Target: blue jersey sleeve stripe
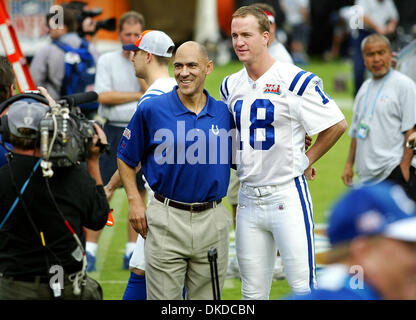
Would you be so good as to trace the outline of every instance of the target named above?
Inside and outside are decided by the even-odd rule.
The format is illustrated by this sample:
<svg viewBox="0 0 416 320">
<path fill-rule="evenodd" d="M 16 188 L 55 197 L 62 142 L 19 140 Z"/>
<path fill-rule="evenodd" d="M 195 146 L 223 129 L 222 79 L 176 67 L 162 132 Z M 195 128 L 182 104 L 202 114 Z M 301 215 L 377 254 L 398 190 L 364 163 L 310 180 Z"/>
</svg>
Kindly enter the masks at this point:
<svg viewBox="0 0 416 320">
<path fill-rule="evenodd" d="M 228 83 L 229 77 L 226 77 L 225 82 L 224 86 L 225 84 L 225 88 L 227 96 L 228 97 L 229 96 Z"/>
<path fill-rule="evenodd" d="M 311 73 L 313 74 L 311 74 L 306 78 L 297 94 L 297 95 L 302 96 L 307 86 L 313 77 L 315 77 L 315 74 Z"/>
<path fill-rule="evenodd" d="M 160 92 L 158 93 L 163 94 L 167 93 L 163 91 L 158 89 L 152 89 L 148 91 L 148 93 L 151 92 Z"/>
<path fill-rule="evenodd" d="M 294 89 L 299 80 L 302 76 L 303 75 L 307 72 L 303 70 L 301 71 L 296 75 L 291 84 L 289 88 L 290 89 L 288 90 L 293 92 Z"/>
<path fill-rule="evenodd" d="M 223 87 L 223 83 L 221 83 L 220 88 L 220 92 L 224 100 L 227 100 L 227 96 L 224 94 Z"/>
<path fill-rule="evenodd" d="M 151 97 L 160 96 L 159 94 L 152 94 L 148 93 L 146 94 L 143 96 L 142 96 L 141 100 L 145 98 L 146 98 L 146 99 Z"/>
<path fill-rule="evenodd" d="M 147 94 L 143 96 L 142 97 L 138 103 L 138 106 L 143 102 L 146 100 L 150 99 L 152 97 L 159 96 L 159 94 Z"/>
</svg>

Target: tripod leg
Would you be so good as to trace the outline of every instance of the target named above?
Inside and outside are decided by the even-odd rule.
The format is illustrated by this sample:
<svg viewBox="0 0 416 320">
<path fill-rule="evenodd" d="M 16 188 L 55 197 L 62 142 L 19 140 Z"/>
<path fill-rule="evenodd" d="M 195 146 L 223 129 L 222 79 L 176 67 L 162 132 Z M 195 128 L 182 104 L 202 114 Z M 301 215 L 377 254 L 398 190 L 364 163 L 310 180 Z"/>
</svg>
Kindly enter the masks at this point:
<svg viewBox="0 0 416 320">
<path fill-rule="evenodd" d="M 216 295 L 217 299 L 215 300 L 221 300 L 221 297 L 219 283 L 218 271 L 217 260 L 217 256 L 215 256 L 214 261 L 214 273 L 215 277 L 216 291 Z"/>
<path fill-rule="evenodd" d="M 208 254 L 208 259 L 210 263 L 210 268 L 212 285 L 213 293 L 213 300 L 220 300 L 219 283 L 218 275 L 217 258 L 217 248 L 213 247 L 209 249 Z"/>
</svg>

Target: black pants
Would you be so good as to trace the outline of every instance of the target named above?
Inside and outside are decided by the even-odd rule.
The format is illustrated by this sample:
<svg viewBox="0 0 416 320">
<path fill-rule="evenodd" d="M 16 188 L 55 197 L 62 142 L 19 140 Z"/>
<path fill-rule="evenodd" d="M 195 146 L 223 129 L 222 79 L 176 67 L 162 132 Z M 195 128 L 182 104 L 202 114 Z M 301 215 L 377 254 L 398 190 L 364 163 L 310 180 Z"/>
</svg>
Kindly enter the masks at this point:
<svg viewBox="0 0 416 320">
<path fill-rule="evenodd" d="M 399 164 L 386 179 L 387 180 L 400 185 L 402 186 L 409 197 L 415 201 L 416 201 L 416 177 L 415 168 L 411 166 L 410 169 L 409 181 L 407 183 L 404 178 Z"/>
<path fill-rule="evenodd" d="M 23 281 L 17 281 L 11 278 L 5 278 L 0 276 L 0 300 L 52 300 L 53 298 L 51 289 L 49 283 L 38 281 L 29 282 Z M 95 280 L 87 276 L 85 285 L 80 296 L 74 295 L 72 282 L 66 278 L 65 278 L 63 294 L 62 298 L 66 300 L 103 300 L 103 292 L 99 283 Z"/>
</svg>

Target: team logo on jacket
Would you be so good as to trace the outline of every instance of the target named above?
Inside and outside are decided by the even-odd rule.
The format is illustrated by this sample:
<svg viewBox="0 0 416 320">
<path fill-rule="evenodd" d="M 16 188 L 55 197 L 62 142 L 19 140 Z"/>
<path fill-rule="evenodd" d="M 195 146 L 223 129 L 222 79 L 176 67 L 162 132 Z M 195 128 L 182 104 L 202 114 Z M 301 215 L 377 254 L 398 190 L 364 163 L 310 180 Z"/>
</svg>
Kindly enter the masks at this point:
<svg viewBox="0 0 416 320">
<path fill-rule="evenodd" d="M 131 136 L 131 131 L 127 128 L 126 127 L 123 133 L 123 136 L 129 140 L 130 140 Z"/>
<path fill-rule="evenodd" d="M 280 89 L 280 85 L 272 84 L 266 84 L 264 91 L 265 95 L 267 93 L 280 95 L 281 93 Z"/>
</svg>

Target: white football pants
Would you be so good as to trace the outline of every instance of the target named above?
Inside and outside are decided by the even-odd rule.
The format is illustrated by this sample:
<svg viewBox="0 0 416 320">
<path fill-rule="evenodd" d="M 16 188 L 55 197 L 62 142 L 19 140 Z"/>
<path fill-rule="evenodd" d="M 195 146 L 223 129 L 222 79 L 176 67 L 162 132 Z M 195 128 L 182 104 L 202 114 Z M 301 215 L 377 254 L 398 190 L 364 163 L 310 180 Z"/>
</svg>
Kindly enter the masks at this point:
<svg viewBox="0 0 416 320">
<path fill-rule="evenodd" d="M 314 229 L 311 197 L 304 176 L 301 176 L 282 186 L 249 187 L 243 183 L 240 187 L 236 226 L 236 251 L 242 282 L 242 299 L 259 299 L 264 300 L 269 299 L 269 295 L 273 277 L 273 270 L 278 248 L 282 259 L 285 274 L 293 294 L 304 294 L 309 293 L 311 289 L 316 287 L 314 240 Z"/>
</svg>

